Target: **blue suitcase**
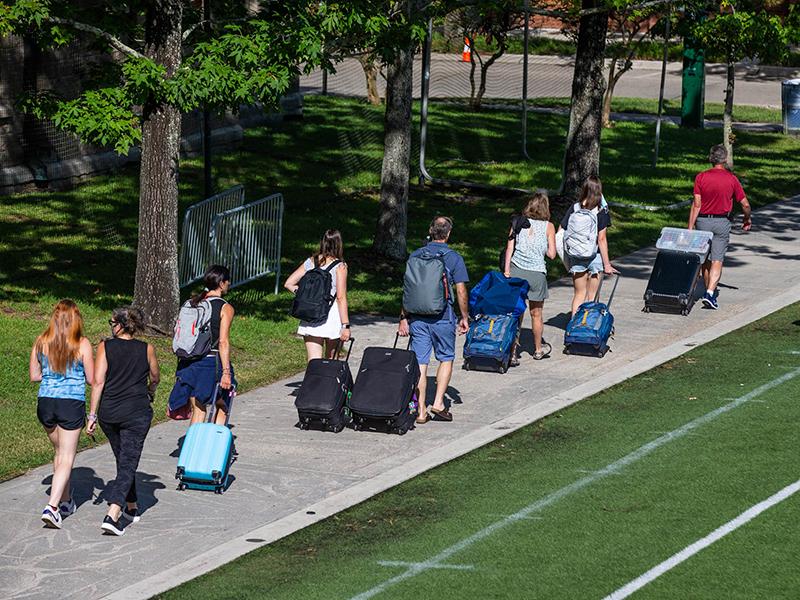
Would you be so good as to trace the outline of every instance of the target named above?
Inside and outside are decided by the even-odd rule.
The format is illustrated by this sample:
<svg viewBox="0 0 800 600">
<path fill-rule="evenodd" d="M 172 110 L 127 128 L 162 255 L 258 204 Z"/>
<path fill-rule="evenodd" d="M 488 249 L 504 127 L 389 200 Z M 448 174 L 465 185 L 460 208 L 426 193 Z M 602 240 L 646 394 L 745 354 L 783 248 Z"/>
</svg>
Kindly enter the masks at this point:
<svg viewBox="0 0 800 600">
<path fill-rule="evenodd" d="M 519 317 L 514 315 L 482 315 L 471 323 L 466 339 L 463 353 L 465 370 L 494 370 L 504 374 L 507 370 L 511 359 L 511 354 L 519 329 Z"/>
<path fill-rule="evenodd" d="M 490 370 L 505 373 L 509 367 L 515 342 L 518 336 L 520 318 L 526 311 L 529 286 L 527 281 L 517 278 L 507 278 L 501 272 L 493 271 L 486 274 L 470 292 L 469 310 L 473 320 L 468 331 L 463 352 L 465 369 Z"/>
<path fill-rule="evenodd" d="M 606 303 L 599 302 L 599 297 L 602 281 L 599 287 L 594 301 L 583 303 L 572 317 L 566 328 L 564 342 L 564 353 L 603 357 L 609 349 L 608 341 L 614 332 L 614 317 L 610 311 L 610 307 L 619 279 L 617 275 L 610 297 Z"/>
<path fill-rule="evenodd" d="M 228 485 L 230 465 L 233 461 L 234 452 L 233 445 L 233 436 L 228 426 L 229 416 L 236 390 L 232 390 L 230 399 L 225 425 L 214 424 L 215 404 L 211 404 L 207 410 L 208 420 L 203 423 L 196 423 L 188 428 L 180 453 L 176 474 L 179 490 L 189 489 L 208 490 L 220 494 L 224 492 Z M 218 385 L 213 395 L 217 398 Z"/>
</svg>

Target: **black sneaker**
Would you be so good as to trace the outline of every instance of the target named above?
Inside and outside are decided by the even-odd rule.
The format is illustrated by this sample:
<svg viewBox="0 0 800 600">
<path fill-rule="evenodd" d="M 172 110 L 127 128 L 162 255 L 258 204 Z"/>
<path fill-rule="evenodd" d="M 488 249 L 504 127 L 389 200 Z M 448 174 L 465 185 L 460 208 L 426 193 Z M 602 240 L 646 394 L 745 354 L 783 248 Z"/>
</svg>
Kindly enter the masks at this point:
<svg viewBox="0 0 800 600">
<path fill-rule="evenodd" d="M 115 535 L 120 536 L 124 534 L 124 528 L 121 527 L 119 521 L 115 521 L 108 515 L 106 515 L 101 526 L 103 533 L 107 535 Z"/>
<path fill-rule="evenodd" d="M 126 507 L 121 513 L 121 517 L 128 521 L 132 523 L 136 523 L 140 521 L 140 516 L 137 508 L 131 509 Z"/>
</svg>

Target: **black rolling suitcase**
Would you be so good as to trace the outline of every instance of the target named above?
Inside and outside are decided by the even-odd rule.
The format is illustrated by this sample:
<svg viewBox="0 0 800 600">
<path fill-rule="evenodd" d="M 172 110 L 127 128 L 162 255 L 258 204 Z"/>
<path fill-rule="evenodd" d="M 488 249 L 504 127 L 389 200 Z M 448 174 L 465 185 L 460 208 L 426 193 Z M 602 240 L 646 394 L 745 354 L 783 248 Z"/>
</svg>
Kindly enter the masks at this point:
<svg viewBox="0 0 800 600">
<path fill-rule="evenodd" d="M 350 339 L 350 343 L 345 360 L 331 359 L 314 359 L 309 361 L 302 384 L 295 402 L 299 419 L 298 425 L 301 429 L 320 428 L 338 433 L 349 423 L 349 411 L 347 404 L 353 385 L 353 379 L 348 363 L 354 339 Z M 338 357 L 343 345 L 341 341 L 337 344 L 334 356 Z"/>
<path fill-rule="evenodd" d="M 414 428 L 414 421 L 418 412 L 416 390 L 420 375 L 419 365 L 414 351 L 397 349 L 398 336 L 396 336 L 393 348 L 371 347 L 365 350 L 350 401 L 350 407 L 354 429 L 381 429 L 401 435 Z"/>
<path fill-rule="evenodd" d="M 698 253 L 664 250 L 660 250 L 657 255 L 655 262 L 644 296 L 645 305 L 644 312 L 664 312 L 688 315 L 698 297 L 698 293 L 702 285 L 698 286 L 700 269 L 702 264 L 702 258 Z"/>
</svg>

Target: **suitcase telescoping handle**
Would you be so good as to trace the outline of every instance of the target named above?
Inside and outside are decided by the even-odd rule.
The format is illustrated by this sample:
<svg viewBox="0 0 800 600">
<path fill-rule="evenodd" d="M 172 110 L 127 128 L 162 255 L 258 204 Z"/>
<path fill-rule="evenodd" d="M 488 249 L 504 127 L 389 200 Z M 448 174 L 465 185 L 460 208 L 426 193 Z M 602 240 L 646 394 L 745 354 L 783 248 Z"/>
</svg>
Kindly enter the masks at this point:
<svg viewBox="0 0 800 600">
<path fill-rule="evenodd" d="M 220 388 L 219 383 L 216 383 L 212 396 L 213 400 L 210 404 L 206 411 L 206 423 L 213 423 L 214 421 L 217 410 L 217 406 L 216 402 L 219 396 Z M 230 415 L 232 408 L 233 400 L 236 395 L 236 389 L 233 384 L 229 392 L 230 396 L 229 395 L 230 400 L 228 404 L 228 411 L 226 412 L 225 425 L 226 427 L 229 423 Z"/>
<path fill-rule="evenodd" d="M 333 355 L 334 359 L 338 359 L 343 348 L 345 343 L 343 340 L 339 339 L 337 342 Z M 355 339 L 351 337 L 349 340 L 349 344 L 345 362 L 349 361 L 350 356 Z"/>
<path fill-rule="evenodd" d="M 607 307 L 610 309 L 620 277 L 620 273 L 616 273 L 613 288 L 608 300 L 606 303 Z M 600 281 L 594 300 L 595 302 L 599 302 L 600 295 L 605 276 Z"/>
<path fill-rule="evenodd" d="M 400 332 L 396 333 L 395 342 L 394 340 L 393 348 L 396 349 L 400 337 L 399 333 Z M 407 350 L 410 350 L 411 342 L 411 335 L 409 335 L 408 338 Z"/>
</svg>

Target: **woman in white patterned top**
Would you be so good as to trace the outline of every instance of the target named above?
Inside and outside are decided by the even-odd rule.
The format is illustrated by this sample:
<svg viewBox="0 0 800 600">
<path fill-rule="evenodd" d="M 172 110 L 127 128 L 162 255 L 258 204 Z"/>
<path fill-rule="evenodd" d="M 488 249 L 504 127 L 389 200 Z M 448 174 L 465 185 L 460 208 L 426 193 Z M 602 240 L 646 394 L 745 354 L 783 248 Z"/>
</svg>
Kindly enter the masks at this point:
<svg viewBox="0 0 800 600">
<path fill-rule="evenodd" d="M 556 257 L 555 234 L 555 227 L 550 221 L 549 199 L 545 190 L 537 190 L 527 201 L 522 213 L 522 222 L 513 223 L 509 233 L 504 272 L 506 277 L 518 277 L 529 282 L 528 303 L 531 316 L 535 350 L 533 356 L 534 360 L 540 360 L 550 354 L 551 346 L 542 340 L 543 326 L 543 305 L 548 296 L 545 256 L 552 259 Z M 512 364 L 519 364 L 515 349 L 512 355 Z"/>
</svg>

